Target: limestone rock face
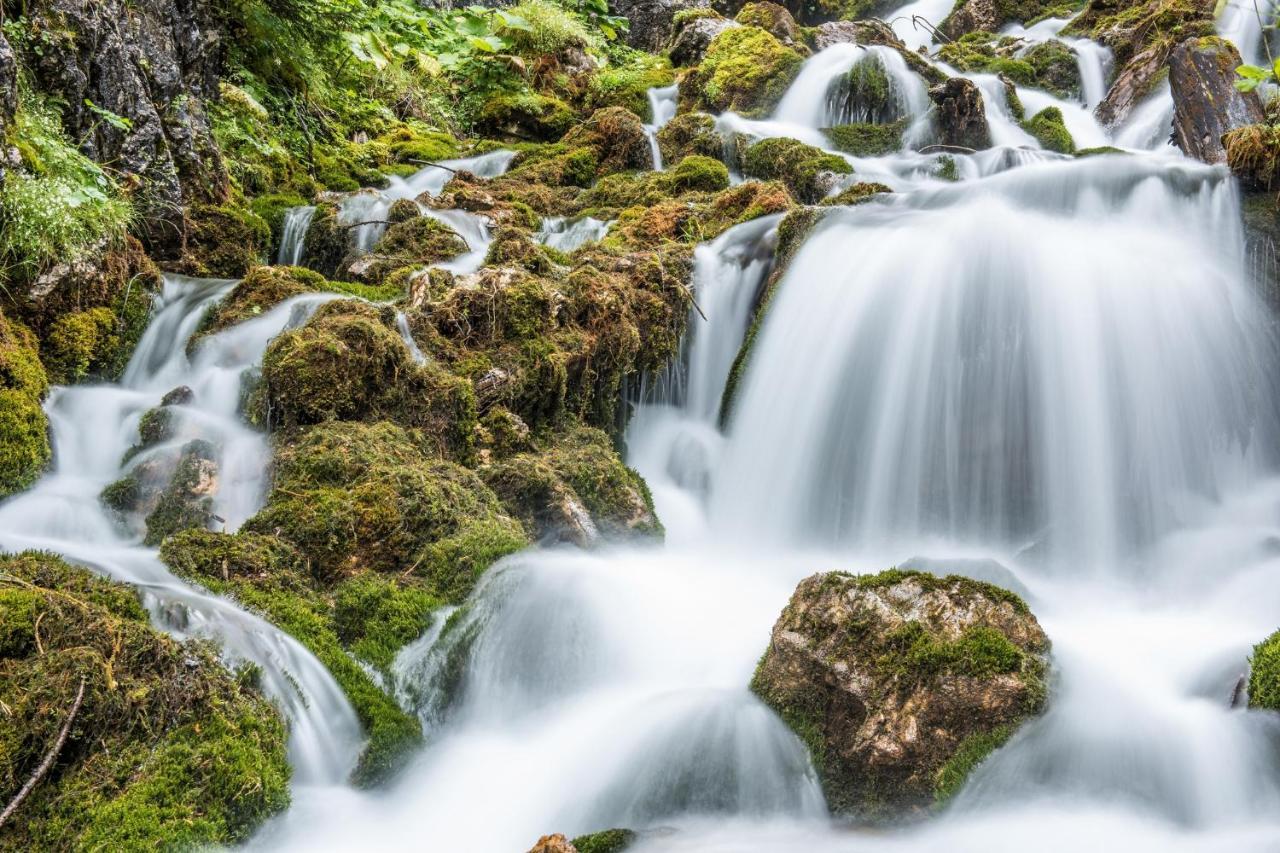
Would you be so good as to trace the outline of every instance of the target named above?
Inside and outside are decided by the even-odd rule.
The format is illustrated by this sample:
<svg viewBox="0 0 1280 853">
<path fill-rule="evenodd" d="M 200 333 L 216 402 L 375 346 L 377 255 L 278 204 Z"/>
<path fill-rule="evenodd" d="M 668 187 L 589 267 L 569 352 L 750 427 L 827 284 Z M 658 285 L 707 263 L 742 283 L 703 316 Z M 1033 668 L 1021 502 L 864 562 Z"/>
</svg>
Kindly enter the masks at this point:
<svg viewBox="0 0 1280 853">
<path fill-rule="evenodd" d="M 942 144 L 980 150 L 990 147 L 992 143 L 981 92 L 975 83 L 965 78 L 953 77 L 929 90 L 930 97 L 936 106 Z"/>
<path fill-rule="evenodd" d="M 40 86 L 61 99 L 64 123 L 70 136 L 82 140 L 85 153 L 96 161 L 136 176 L 148 185 L 146 218 L 154 223 L 151 243 L 172 242 L 182 231 L 174 215 L 185 203 L 222 201 L 228 190 L 228 176 L 204 110 L 205 101 L 216 98 L 223 51 L 212 5 L 203 0 L 33 0 L 28 12 L 34 30 L 66 34 L 64 38 L 46 40 L 38 57 L 36 78 Z M 99 110 L 115 114 L 127 122 L 103 121 Z"/>
<path fill-rule="evenodd" d="M 970 769 L 1044 706 L 1048 640 L 1035 618 L 1018 596 L 993 586 L 957 576 L 938 577 L 892 569 L 879 575 L 817 574 L 801 582 L 773 630 L 770 644 L 753 679 L 752 688 L 807 743 L 833 811 L 876 819 L 901 817 L 924 809 L 958 790 Z"/>
<path fill-rule="evenodd" d="M 1211 164 L 1226 161 L 1226 152 L 1221 138 L 1225 133 L 1236 128 L 1261 122 L 1264 117 L 1261 103 L 1255 92 L 1241 93 L 1234 88 L 1235 70 L 1241 63 L 1240 54 L 1230 42 L 1214 37 L 1186 39 L 1175 48 L 1169 57 L 1169 77 L 1175 106 L 1174 137 L 1178 146 L 1187 155 Z"/>
<path fill-rule="evenodd" d="M 690 9 L 709 8 L 709 0 L 611 0 L 610 5 L 612 15 L 628 18 L 630 25 L 626 38 L 631 47 L 656 53 L 663 51 L 673 37 L 674 17 L 678 12 Z"/>
</svg>

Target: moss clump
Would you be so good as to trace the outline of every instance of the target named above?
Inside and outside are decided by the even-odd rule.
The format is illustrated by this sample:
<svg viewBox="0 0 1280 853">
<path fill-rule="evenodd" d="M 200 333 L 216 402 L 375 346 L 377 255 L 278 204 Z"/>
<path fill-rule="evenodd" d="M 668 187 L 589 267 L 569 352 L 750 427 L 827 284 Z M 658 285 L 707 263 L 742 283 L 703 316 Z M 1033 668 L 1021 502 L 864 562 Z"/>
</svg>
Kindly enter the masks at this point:
<svg viewBox="0 0 1280 853">
<path fill-rule="evenodd" d="M 370 739 L 354 773 L 354 782 L 368 786 L 387 780 L 422 742 L 421 723 L 405 712 L 380 687 L 342 644 L 336 619 L 335 595 L 308 576 L 305 559 L 280 538 L 246 532 L 233 535 L 192 529 L 165 539 L 160 556 L 176 574 L 198 583 L 216 593 L 230 595 L 298 640 L 322 662 L 344 691 Z M 392 644 L 410 633 L 409 625 L 427 603 L 423 593 L 393 579 L 353 578 L 347 582 L 365 587 L 359 592 L 354 585 L 344 596 L 344 624 L 349 636 L 366 652 L 384 660 Z M 371 618 L 367 627 L 357 624 L 360 612 Z"/>
<path fill-rule="evenodd" d="M 1012 726 L 1004 725 L 987 732 L 979 732 L 965 739 L 960 745 L 953 756 L 937 771 L 935 786 L 935 801 L 941 806 L 959 792 L 975 768 L 980 764 L 992 753 L 1004 745 L 1012 736 L 1016 729 Z"/>
<path fill-rule="evenodd" d="M 430 216 L 420 216 L 391 225 L 369 254 L 350 264 L 349 271 L 365 282 L 373 284 L 383 283 L 394 271 L 407 267 L 420 267 L 448 260 L 466 252 L 466 242 L 446 224 Z"/>
<path fill-rule="evenodd" d="M 651 109 L 648 97 L 648 89 L 670 86 L 674 81 L 674 73 L 668 59 L 637 51 L 633 52 L 625 49 L 620 51 L 623 61 L 605 68 L 591 78 L 586 95 L 586 105 L 592 110 L 604 107 L 622 107 L 648 121 L 652 120 Z"/>
<path fill-rule="evenodd" d="M 1081 84 L 1075 54 L 1065 43 L 1053 39 L 1036 44 L 1028 48 L 1023 40 L 1010 36 L 1001 36 L 983 31 L 974 31 L 942 46 L 939 51 L 939 57 L 961 71 L 1000 74 L 1018 85 L 1040 88 L 1062 98 L 1073 98 L 1079 95 Z"/>
<path fill-rule="evenodd" d="M 800 36 L 800 29 L 789 11 L 782 6 L 766 0 L 759 2 L 750 2 L 743 6 L 735 17 L 736 22 L 745 26 L 754 26 L 766 30 L 785 44 L 792 44 L 798 41 Z"/>
<path fill-rule="evenodd" d="M 1278 631 L 1254 647 L 1252 656 L 1249 683 L 1249 707 L 1280 711 L 1280 631 Z"/>
<path fill-rule="evenodd" d="M 81 684 L 85 695 L 58 761 L 5 828 L 5 843 L 16 849 L 164 849 L 233 844 L 246 840 L 261 822 L 288 804 L 288 771 L 285 728 L 274 708 L 243 679 L 225 671 L 212 647 L 198 643 L 181 644 L 152 630 L 133 590 L 101 580 L 50 555 L 29 553 L 0 557 L 0 727 L 0 796 L 7 802 L 38 765 L 66 719 Z"/>
<path fill-rule="evenodd" d="M 668 186 L 673 194 L 682 194 L 688 192 L 717 192 L 729 188 L 729 174 L 726 166 L 718 160 L 702 155 L 692 154 L 683 158 L 672 168 L 667 173 Z"/>
<path fill-rule="evenodd" d="M 1233 174 L 1251 188 L 1270 190 L 1280 174 L 1280 129 L 1273 125 L 1253 124 L 1234 129 L 1224 134 L 1222 141 L 1226 151 L 1227 163 Z"/>
<path fill-rule="evenodd" d="M 762 179 L 783 181 L 796 199 L 804 203 L 815 203 L 825 197 L 834 184 L 834 176 L 850 174 L 854 171 L 847 161 L 840 157 L 789 138 L 773 138 L 760 141 L 750 147 L 743 158 L 744 174 Z"/>
<path fill-rule="evenodd" d="M 516 524 L 504 517 L 495 497 L 474 474 L 459 465 L 433 457 L 423 450 L 431 441 L 421 433 L 410 433 L 389 422 L 369 424 L 327 423 L 307 430 L 277 447 L 272 489 L 265 507 L 244 525 L 246 531 L 279 536 L 296 546 L 308 559 L 312 576 L 325 581 L 365 569 L 385 573 L 413 571 L 428 546 L 464 533 L 476 525 L 489 522 L 513 534 L 507 541 L 510 551 L 522 544 Z"/>
<path fill-rule="evenodd" d="M 237 278 L 242 276 L 252 267 L 264 261 L 273 246 L 271 225 L 250 210 L 233 203 L 220 205 L 194 205 L 188 213 L 187 233 L 181 265 L 183 271 L 192 275 L 216 278 Z"/>
<path fill-rule="evenodd" d="M 525 229 L 508 226 L 499 229 L 495 234 L 484 263 L 490 266 L 517 266 L 534 273 L 546 274 L 552 272 L 556 265 L 548 249 L 535 242 Z"/>
<path fill-rule="evenodd" d="M 511 513 L 521 520 L 530 536 L 539 539 L 566 539 L 587 545 L 596 530 L 607 537 L 658 536 L 663 530 L 654 513 L 651 497 L 641 476 L 624 465 L 603 431 L 579 426 L 556 437 L 538 451 L 519 454 L 483 469 L 481 474 Z M 594 531 L 584 531 L 580 516 L 582 509 L 589 513 Z"/>
<path fill-rule="evenodd" d="M 416 365 L 402 338 L 392 329 L 393 313 L 347 300 L 325 304 L 305 327 L 284 332 L 271 343 L 264 356 L 258 410 L 271 427 L 285 430 L 332 420 L 394 421 L 406 427 L 421 429 L 442 454 L 465 460 L 470 455 L 476 418 L 475 395 L 468 382 L 451 375 L 435 363 Z"/>
<path fill-rule="evenodd" d="M 1099 146 L 1094 148 L 1077 149 L 1074 153 L 1077 158 L 1116 154 L 1129 154 L 1123 149 L 1117 148 L 1110 146 Z"/>
<path fill-rule="evenodd" d="M 1088 36 L 1114 50 L 1117 67 L 1121 68 L 1139 54 L 1151 49 L 1166 55 L 1177 44 L 1187 38 L 1214 35 L 1213 6 L 1191 0 L 1151 0 L 1135 3 L 1117 3 L 1112 0 L 1090 0 L 1086 8 L 1063 29 L 1063 35 Z"/>
<path fill-rule="evenodd" d="M 691 154 L 696 154 L 715 159 L 724 159 L 724 140 L 716 130 L 714 117 L 706 113 L 694 112 L 673 117 L 657 134 L 660 151 L 665 163 L 676 162 Z"/>
<path fill-rule="evenodd" d="M 404 585 L 366 573 L 351 578 L 338 585 L 333 592 L 333 620 L 338 639 L 359 659 L 369 663 L 382 672 L 388 672 L 399 650 L 422 635 L 431 620 L 431 614 L 442 602 L 429 591 L 420 587 Z"/>
<path fill-rule="evenodd" d="M 38 354 L 36 337 L 28 329 L 0 312 L 0 498 L 21 490 L 32 484 L 48 462 L 51 455 L 47 434 L 47 421 L 40 404 L 48 386 L 48 377 Z"/>
<path fill-rule="evenodd" d="M 851 185 L 836 195 L 823 200 L 822 205 L 827 206 L 852 206 L 871 200 L 874 196 L 894 192 L 891 188 L 886 185 L 875 182 L 864 182 Z"/>
<path fill-rule="evenodd" d="M 783 44 L 766 30 L 751 25 L 726 29 L 713 39 L 701 64 L 687 75 L 681 85 L 681 99 L 686 102 L 686 108 L 701 108 L 711 112 L 734 111 L 752 118 L 766 115 L 778 102 L 798 73 L 803 60 L 799 53 Z"/>
<path fill-rule="evenodd" d="M 351 232 L 339 220 L 339 210 L 335 204 L 319 204 L 305 236 L 303 254 L 301 261 L 303 266 L 329 278 L 335 276 L 339 267 L 351 248 Z"/>
<path fill-rule="evenodd" d="M 574 838 L 571 843 L 578 853 L 622 853 L 626 850 L 635 842 L 637 835 L 634 831 L 626 829 L 611 829 Z"/>
<path fill-rule="evenodd" d="M 1060 109 L 1056 107 L 1047 107 L 1022 123 L 1023 129 L 1035 138 L 1044 149 L 1064 154 L 1072 154 L 1075 150 L 1075 143 L 1065 125 L 1064 119 Z"/>
<path fill-rule="evenodd" d="M 856 157 L 872 157 L 883 156 L 901 150 L 903 143 L 903 137 L 906 127 L 905 120 L 884 124 L 874 124 L 866 123 L 842 125 L 826 129 L 825 133 L 833 148 Z"/>
<path fill-rule="evenodd" d="M 532 141 L 548 141 L 558 139 L 574 124 L 575 116 L 571 108 L 556 98 L 530 92 L 520 94 L 496 96 L 487 101 L 479 111 L 476 126 L 481 133 L 498 138 Z"/>
<path fill-rule="evenodd" d="M 155 507 L 147 517 L 144 544 L 157 547 L 165 537 L 182 529 L 208 527 L 214 519 L 213 508 L 213 495 L 217 490 L 218 468 L 213 447 L 204 441 L 198 440 L 185 445 L 171 480 L 159 496 Z"/>
<path fill-rule="evenodd" d="M 120 344 L 115 314 L 107 307 L 99 307 L 90 310 L 65 314 L 56 319 L 42 342 L 43 360 L 49 372 L 51 381 L 57 384 L 73 384 L 94 373 L 101 373 Z"/>
<path fill-rule="evenodd" d="M 926 592 L 945 590 L 955 591 L 963 595 L 978 596 L 1010 604 L 1018 614 L 1030 614 L 1030 610 L 1023 599 L 1015 593 L 993 584 L 959 575 L 939 576 L 923 572 L 894 568 L 877 573 L 852 576 L 841 573 L 832 573 L 832 577 L 851 578 L 859 589 L 884 589 L 909 580 Z"/>
</svg>

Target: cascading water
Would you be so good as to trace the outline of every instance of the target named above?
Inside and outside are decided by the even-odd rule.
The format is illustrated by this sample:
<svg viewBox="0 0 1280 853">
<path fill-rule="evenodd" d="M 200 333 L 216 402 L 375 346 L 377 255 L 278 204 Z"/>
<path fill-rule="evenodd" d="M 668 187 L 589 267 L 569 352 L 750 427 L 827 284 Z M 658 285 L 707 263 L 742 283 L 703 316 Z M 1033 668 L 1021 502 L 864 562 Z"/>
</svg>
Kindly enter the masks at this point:
<svg viewBox="0 0 1280 853">
<path fill-rule="evenodd" d="M 664 167 L 663 159 L 658 141 L 657 134 L 676 114 L 678 85 L 664 87 L 657 87 L 649 90 L 647 94 L 651 115 L 651 121 L 643 126 L 649 142 L 654 171 L 662 171 Z"/>
<path fill-rule="evenodd" d="M 316 211 L 314 206 L 309 205 L 290 208 L 286 211 L 283 222 L 281 243 L 276 260 L 277 264 L 296 266 L 300 264 L 305 250 L 305 238 Z"/>
<path fill-rule="evenodd" d="M 303 322 L 327 296 L 309 295 L 293 298 L 259 317 L 202 341 L 189 362 L 184 349 L 205 311 L 228 291 L 235 282 L 167 277 L 159 309 L 140 342 L 120 384 L 56 388 L 46 403 L 55 454 L 55 467 L 33 489 L 0 505 L 0 547 L 10 551 L 35 548 L 57 552 L 102 574 L 137 587 L 156 624 L 180 638 L 201 637 L 219 642 L 230 661 L 250 661 L 261 667 L 263 691 L 285 711 L 290 723 L 290 756 L 299 784 L 340 784 L 350 772 L 362 740 L 361 728 L 344 694 L 324 667 L 294 639 L 222 598 L 208 594 L 175 578 L 151 550 L 137 545 L 137 537 L 119 528 L 98 499 L 104 487 L 159 454 L 171 453 L 194 437 L 206 440 L 218 448 L 220 485 L 214 507 L 231 531 L 256 510 L 265 491 L 264 474 L 269 453 L 264 437 L 243 425 L 238 414 L 243 376 L 257 365 L 268 342 L 285 327 Z M 178 438 L 120 463 L 136 436 L 139 417 L 178 384 L 192 389 L 192 402 L 175 408 Z"/>
<path fill-rule="evenodd" d="M 588 243 L 600 241 L 607 233 L 613 222 L 600 220 L 589 216 L 573 219 L 566 217 L 550 217 L 543 219 L 541 227 L 534 238 L 545 245 L 563 252 L 571 252 Z"/>
</svg>

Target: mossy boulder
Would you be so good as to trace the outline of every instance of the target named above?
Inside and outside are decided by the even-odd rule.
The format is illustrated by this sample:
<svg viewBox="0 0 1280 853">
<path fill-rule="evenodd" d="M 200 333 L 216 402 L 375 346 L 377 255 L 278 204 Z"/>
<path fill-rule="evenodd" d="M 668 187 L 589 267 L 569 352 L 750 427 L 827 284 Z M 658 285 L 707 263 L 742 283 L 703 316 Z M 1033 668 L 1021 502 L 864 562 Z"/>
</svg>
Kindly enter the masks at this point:
<svg viewBox="0 0 1280 853">
<path fill-rule="evenodd" d="M 417 638 L 430 625 L 431 613 L 439 600 L 413 580 L 359 573 L 325 585 L 314 580 L 301 553 L 281 537 L 246 532 L 230 534 L 191 529 L 165 539 L 160 556 L 177 575 L 219 594 L 229 595 L 299 641 L 321 661 L 345 693 L 369 737 L 352 778 L 363 787 L 383 782 L 396 772 L 422 743 L 422 729 L 417 718 L 403 711 L 369 673 L 386 673 L 395 650 Z"/>
<path fill-rule="evenodd" d="M 1023 129 L 1037 140 L 1044 149 L 1063 154 L 1072 154 L 1075 150 L 1075 143 L 1065 124 L 1061 110 L 1056 107 L 1047 107 L 1022 123 Z"/>
<path fill-rule="evenodd" d="M 770 643 L 752 681 L 752 690 L 782 717 L 808 747 L 830 807 L 838 813 L 873 819 L 894 819 L 925 810 L 957 793 L 971 769 L 1044 707 L 1049 641 L 1024 602 L 1011 592 L 967 578 L 891 570 L 877 575 L 819 574 L 802 581 L 774 627 Z"/>
<path fill-rule="evenodd" d="M 208 442 L 197 440 L 187 444 L 183 449 L 167 485 L 155 500 L 154 506 L 146 517 L 146 533 L 143 544 L 157 547 L 164 538 L 180 530 L 191 528 L 205 529 L 214 521 L 213 502 L 219 483 L 219 469 L 215 450 Z"/>
<path fill-rule="evenodd" d="M 573 127 L 563 138 L 563 143 L 571 148 L 591 148 L 597 153 L 597 175 L 603 175 L 620 171 L 646 169 L 652 165 L 649 143 L 642 122 L 636 114 L 622 107 L 606 107 L 595 112 L 585 121 Z"/>
<path fill-rule="evenodd" d="M 466 252 L 468 244 L 444 222 L 429 216 L 420 216 L 390 225 L 369 253 L 347 263 L 342 271 L 347 276 L 368 284 L 384 283 L 390 274 L 405 267 L 421 267 L 448 260 Z"/>
<path fill-rule="evenodd" d="M 725 30 L 712 41 L 702 62 L 680 81 L 680 98 L 684 111 L 695 109 L 716 113 L 733 111 L 752 118 L 767 115 L 778 102 L 799 71 L 804 59 L 797 51 L 783 44 L 766 30 L 753 26 L 743 26 Z"/>
<path fill-rule="evenodd" d="M 765 30 L 784 44 L 793 46 L 801 39 L 801 30 L 794 17 L 784 6 L 766 0 L 744 4 L 735 17 L 735 21 L 746 26 L 755 26 Z"/>
<path fill-rule="evenodd" d="M 31 850 L 76 849 L 115 850 L 168 849 L 231 845 L 245 841 L 265 819 L 282 810 L 289 801 L 285 727 L 274 707 L 254 689 L 251 670 L 234 675 L 223 667 L 214 648 L 202 643 L 179 643 L 153 630 L 134 590 L 102 580 L 49 554 L 0 555 L 0 735 L 0 796 L 7 804 L 53 747 L 83 685 L 83 695 L 68 736 L 52 768 L 0 832 L 0 847 Z"/>
<path fill-rule="evenodd" d="M 1232 43 L 1219 37 L 1188 38 L 1174 48 L 1169 57 L 1169 79 L 1174 105 L 1174 141 L 1186 155 L 1210 164 L 1225 162 L 1228 158 L 1221 138 L 1230 131 L 1262 122 L 1265 118 L 1258 92 L 1242 92 L 1235 88 L 1236 70 L 1241 64 L 1240 54 Z"/>
<path fill-rule="evenodd" d="M 292 267 L 258 266 L 251 270 L 236 287 L 205 314 L 196 333 L 191 340 L 189 349 L 194 350 L 194 345 L 206 336 L 218 333 L 240 323 L 261 315 L 288 299 L 307 292 L 325 289 L 326 280 L 319 274 L 307 269 Z"/>
<path fill-rule="evenodd" d="M 51 453 L 47 435 L 48 424 L 40 403 L 49 385 L 48 376 L 39 356 L 37 339 L 31 331 L 0 311 L 0 498 L 30 486 L 48 463 Z"/>
<path fill-rule="evenodd" d="M 1006 24 L 1015 22 L 1030 23 L 1050 17 L 1072 17 L 1075 11 L 1082 4 L 1082 0 L 959 0 L 949 15 L 939 24 L 939 28 L 949 39 L 956 40 L 972 32 L 997 32 Z"/>
<path fill-rule="evenodd" d="M 231 202 L 221 205 L 195 205 L 190 208 L 182 258 L 179 265 L 180 272 L 196 276 L 218 278 L 240 278 L 251 268 L 265 261 L 273 246 L 271 225 L 245 206 Z"/>
<path fill-rule="evenodd" d="M 1280 712 L 1280 630 L 1254 647 L 1250 663 L 1250 672 L 1248 685 L 1249 707 Z"/>
<path fill-rule="evenodd" d="M 332 203 L 319 204 L 306 233 L 301 261 L 302 266 L 315 271 L 328 278 L 333 278 L 351 249 L 351 230 L 341 222 L 337 205 Z"/>
<path fill-rule="evenodd" d="M 497 95 L 488 100 L 479 111 L 476 123 L 477 130 L 489 137 L 529 141 L 551 141 L 559 138 L 574 124 L 575 116 L 570 107 L 555 97 L 529 92 L 512 95 Z"/>
<path fill-rule="evenodd" d="M 323 305 L 305 327 L 284 332 L 271 343 L 264 356 L 258 410 L 270 427 L 286 430 L 329 421 L 394 421 L 406 427 L 421 429 L 442 455 L 463 459 L 469 457 L 476 417 L 474 394 L 469 384 L 432 363 L 417 365 L 400 335 L 392 329 L 393 313 L 347 300 Z"/>
<path fill-rule="evenodd" d="M 929 89 L 929 96 L 934 104 L 940 144 L 977 151 L 991 147 L 992 139 L 987 121 L 982 93 L 976 84 L 964 77 L 954 77 Z"/>
<path fill-rule="evenodd" d="M 615 828 L 573 838 L 571 843 L 578 853 L 622 853 L 633 845 L 638 837 L 635 831 L 627 829 Z"/>
<path fill-rule="evenodd" d="M 305 555 L 311 575 L 323 582 L 365 570 L 421 576 L 446 599 L 463 595 L 493 559 L 522 546 L 526 541 L 517 524 L 505 516 L 493 493 L 469 470 L 434 455 L 433 441 L 423 434 L 408 431 L 392 423 L 329 423 L 318 425 L 278 443 L 272 474 L 272 487 L 266 506 L 243 527 L 248 532 L 281 537 Z"/>
<path fill-rule="evenodd" d="M 1029 46 L 1024 40 L 1013 36 L 1002 36 L 984 31 L 974 31 L 939 48 L 939 57 L 960 71 L 999 74 L 1019 85 L 1040 88 L 1062 98 L 1076 98 L 1081 93 L 1081 83 L 1076 56 L 1070 47 L 1062 41 L 1052 39 Z"/>
<path fill-rule="evenodd" d="M 887 124 L 865 123 L 847 124 L 825 129 L 824 132 L 833 148 L 856 157 L 876 157 L 896 152 L 902 148 L 906 125 L 905 121 L 897 121 Z"/>
<path fill-rule="evenodd" d="M 663 530 L 655 515 L 650 494 L 641 477 L 623 463 L 606 434 L 593 428 L 579 427 L 549 439 L 545 447 L 537 451 L 515 455 L 483 469 L 480 474 L 514 516 L 520 519 L 531 538 L 544 542 L 569 542 L 583 547 L 595 544 L 603 537 L 610 540 L 660 536 Z"/>
<path fill-rule="evenodd" d="M 588 108 L 595 110 L 605 107 L 621 107 L 648 121 L 652 120 L 648 94 L 649 89 L 670 86 L 674 81 L 674 72 L 667 58 L 637 52 L 627 57 L 628 61 L 606 67 L 591 78 L 585 99 Z"/>
<path fill-rule="evenodd" d="M 876 196 L 893 192 L 892 188 L 877 182 L 862 182 L 853 184 L 834 196 L 827 198 L 822 201 L 823 206 L 850 206 L 860 204 L 870 200 Z"/>
<path fill-rule="evenodd" d="M 704 194 L 719 192 L 728 188 L 730 183 L 727 167 L 718 160 L 697 154 L 687 156 L 663 172 L 626 173 L 611 175 L 601 179 L 595 186 L 578 197 L 575 206 L 580 213 L 589 213 L 605 219 L 615 218 L 621 210 L 631 208 L 656 206 L 695 193 L 700 200 Z"/>
<path fill-rule="evenodd" d="M 706 113 L 692 112 L 674 117 L 657 134 L 659 149 L 665 162 L 669 163 L 676 162 L 691 154 L 695 154 L 716 159 L 724 159 L 724 140 L 716 130 L 714 117 Z"/>
<path fill-rule="evenodd" d="M 743 171 L 746 175 L 766 180 L 778 180 L 784 183 L 795 198 L 803 203 L 817 203 L 837 186 L 841 176 L 851 174 L 854 170 L 845 159 L 789 138 L 770 138 L 756 143 L 747 150 L 743 158 Z"/>
</svg>

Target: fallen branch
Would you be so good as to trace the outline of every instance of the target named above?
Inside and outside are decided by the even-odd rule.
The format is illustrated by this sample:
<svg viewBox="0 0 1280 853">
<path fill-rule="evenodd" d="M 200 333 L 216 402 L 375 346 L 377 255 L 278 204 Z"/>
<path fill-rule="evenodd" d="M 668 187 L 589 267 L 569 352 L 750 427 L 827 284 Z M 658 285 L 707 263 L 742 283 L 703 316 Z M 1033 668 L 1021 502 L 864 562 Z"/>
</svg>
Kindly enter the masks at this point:
<svg viewBox="0 0 1280 853">
<path fill-rule="evenodd" d="M 351 229 L 369 225 L 388 225 L 395 224 L 388 220 L 372 220 L 343 225 L 343 229 Z"/>
<path fill-rule="evenodd" d="M 917 153 L 928 153 L 931 151 L 953 151 L 958 153 L 971 154 L 975 154 L 977 150 L 963 146 L 946 144 L 932 144 L 919 149 Z"/>
<path fill-rule="evenodd" d="M 445 170 L 457 175 L 459 170 L 437 163 L 428 161 L 424 161 L 410 158 L 407 162 L 428 167 L 433 167 Z"/>
<path fill-rule="evenodd" d="M 0 828 L 4 825 L 9 818 L 49 771 L 64 746 L 74 721 L 81 707 L 85 689 L 85 681 L 82 676 L 75 699 L 68 715 L 54 743 L 32 775 L 0 814 Z"/>
</svg>

